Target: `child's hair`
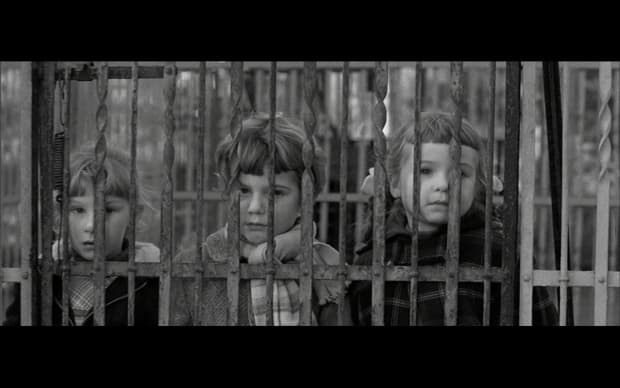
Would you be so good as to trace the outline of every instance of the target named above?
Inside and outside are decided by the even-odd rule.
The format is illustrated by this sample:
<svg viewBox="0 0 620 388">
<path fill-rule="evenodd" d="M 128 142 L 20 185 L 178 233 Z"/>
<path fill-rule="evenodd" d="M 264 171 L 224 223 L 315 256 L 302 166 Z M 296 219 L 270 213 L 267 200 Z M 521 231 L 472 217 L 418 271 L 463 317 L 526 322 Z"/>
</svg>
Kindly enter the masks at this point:
<svg viewBox="0 0 620 388">
<path fill-rule="evenodd" d="M 385 184 L 386 192 L 386 217 L 396 211 L 394 204 L 397 203 L 391 195 L 389 188 L 391 183 L 395 183 L 399 176 L 403 164 L 409 155 L 407 144 L 413 144 L 415 122 L 412 120 L 396 130 L 387 140 L 387 155 L 386 160 L 387 180 Z M 484 145 L 481 137 L 466 119 L 462 119 L 461 130 L 458 134 L 462 145 L 468 146 L 479 152 L 479 162 L 477 168 L 477 179 L 474 200 L 471 207 L 464 216 L 477 212 L 484 214 L 486 193 L 486 185 Z M 420 144 L 429 143 L 449 144 L 451 139 L 454 126 L 453 118 L 451 114 L 440 112 L 421 112 L 420 125 L 418 136 Z M 372 238 L 373 206 L 373 200 L 371 196 L 362 226 L 362 240 L 366 241 Z"/>
<path fill-rule="evenodd" d="M 218 145 L 215 156 L 216 164 L 219 175 L 226 186 L 226 193 L 230 192 L 232 185 L 238 178 L 240 173 L 256 175 L 263 175 L 269 159 L 269 139 L 271 122 L 269 116 L 263 113 L 257 113 L 242 122 L 241 132 L 233 139 L 229 133 Z M 280 116 L 275 118 L 275 174 L 291 171 L 295 171 L 300 189 L 302 176 L 305 169 L 303 158 L 303 147 L 307 139 L 305 131 L 299 126 L 295 125 L 291 120 Z M 325 182 L 325 167 L 326 159 L 316 140 L 312 139 L 315 149 L 311 171 L 314 195 L 317 195 L 321 190 Z"/>
<path fill-rule="evenodd" d="M 410 148 L 405 146 L 414 142 L 414 122 L 412 120 L 398 129 L 388 140 L 386 166 L 389 182 L 394 183 L 399 177 L 402 165 L 408 158 Z M 480 135 L 467 120 L 463 119 L 460 132 L 458 133 L 461 145 L 471 147 L 479 153 L 479 162 L 477 168 L 476 192 L 472 206 L 469 210 L 484 210 L 486 193 L 485 155 L 484 145 Z M 441 112 L 421 112 L 420 127 L 418 134 L 420 144 L 429 143 L 449 144 L 452 139 L 452 134 L 455 128 L 452 115 Z"/>
<path fill-rule="evenodd" d="M 103 165 L 105 177 L 105 183 L 104 194 L 119 197 L 130 201 L 130 169 L 131 163 L 129 154 L 117 148 L 108 146 L 106 151 L 106 155 Z M 86 189 L 86 184 L 93 182 L 97 172 L 96 168 L 95 143 L 89 142 L 80 147 L 77 151 L 72 152 L 70 156 L 70 166 L 69 197 L 84 195 Z M 137 214 L 140 215 L 145 208 L 151 209 L 156 212 L 149 199 L 149 192 L 142 181 L 143 177 L 137 168 L 136 173 Z"/>
</svg>

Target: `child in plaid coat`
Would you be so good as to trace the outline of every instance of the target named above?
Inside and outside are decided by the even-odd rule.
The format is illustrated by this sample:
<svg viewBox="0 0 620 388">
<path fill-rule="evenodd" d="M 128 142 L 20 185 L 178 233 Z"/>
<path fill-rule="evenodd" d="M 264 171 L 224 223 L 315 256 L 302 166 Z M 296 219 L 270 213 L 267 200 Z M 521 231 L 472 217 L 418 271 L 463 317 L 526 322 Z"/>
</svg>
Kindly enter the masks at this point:
<svg viewBox="0 0 620 388">
<path fill-rule="evenodd" d="M 454 129 L 453 117 L 444 113 L 422 113 L 418 133 L 420 148 L 419 212 L 417 218 L 413 212 L 413 155 L 414 127 L 413 123 L 406 124 L 388 139 L 388 148 L 386 165 L 389 188 L 386 204 L 385 247 L 385 265 L 410 266 L 411 250 L 411 224 L 418 223 L 418 267 L 445 264 L 448 214 L 449 173 L 451 166 L 449 145 Z M 484 265 L 485 219 L 484 215 L 486 178 L 484 171 L 484 148 L 480 135 L 463 119 L 461 130 L 458 134 L 461 142 L 461 157 L 459 166 L 461 175 L 459 263 L 480 267 Z M 444 325 L 445 282 L 418 282 L 417 325 Z M 457 325 L 481 325 L 483 321 L 483 283 L 458 282 Z M 410 295 L 408 282 L 385 282 L 384 325 L 409 325 Z M 351 284 L 351 298 L 353 321 L 360 325 L 371 325 L 371 281 L 358 281 Z M 545 289 L 536 286 L 534 290 L 533 311 L 533 325 L 557 325 L 557 312 L 554 304 Z M 491 224 L 492 240 L 491 265 L 500 268 L 503 242 L 502 222 L 495 216 Z M 372 225 L 368 224 L 365 242 L 358 250 L 354 265 L 372 265 Z M 500 318 L 500 284 L 492 283 L 491 296 L 490 325 L 498 325 Z M 518 323 L 518 302 L 515 302 L 514 324 Z M 519 297 L 516 288 L 514 297 Z"/>
</svg>

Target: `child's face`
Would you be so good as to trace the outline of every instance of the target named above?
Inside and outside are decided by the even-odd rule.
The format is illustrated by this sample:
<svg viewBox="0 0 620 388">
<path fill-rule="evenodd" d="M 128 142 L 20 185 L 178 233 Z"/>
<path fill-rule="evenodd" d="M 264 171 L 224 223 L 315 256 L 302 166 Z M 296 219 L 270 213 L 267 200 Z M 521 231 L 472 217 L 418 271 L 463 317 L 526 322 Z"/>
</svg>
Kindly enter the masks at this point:
<svg viewBox="0 0 620 388">
<path fill-rule="evenodd" d="M 71 197 L 69 205 L 69 215 L 70 235 L 72 248 L 78 255 L 87 260 L 94 260 L 94 185 L 89 182 L 85 184 L 85 193 L 81 196 L 77 196 Z M 129 203 L 126 199 L 114 196 L 105 196 L 105 254 L 107 258 L 118 254 L 122 251 L 122 246 L 129 222 Z"/>
<path fill-rule="evenodd" d="M 442 225 L 448 223 L 449 176 L 450 163 L 449 145 L 438 143 L 422 143 L 421 147 L 420 170 L 420 219 L 418 225 L 418 231 L 435 231 Z M 476 188 L 477 170 L 479 156 L 476 150 L 468 146 L 462 146 L 460 164 L 461 174 L 461 191 L 460 216 L 464 215 L 470 208 L 473 202 Z M 412 224 L 413 206 L 412 202 L 413 186 L 413 145 L 408 143 L 408 156 L 401 169 L 398 181 L 391 189 L 393 196 L 402 198 L 410 225 Z"/>
<path fill-rule="evenodd" d="M 256 245 L 267 241 L 269 182 L 266 167 L 262 176 L 240 173 L 236 187 L 240 190 L 240 223 L 242 235 L 251 243 Z M 288 171 L 275 175 L 274 200 L 274 236 L 284 233 L 291 229 L 300 215 L 300 192 L 299 183 L 295 172 Z"/>
</svg>

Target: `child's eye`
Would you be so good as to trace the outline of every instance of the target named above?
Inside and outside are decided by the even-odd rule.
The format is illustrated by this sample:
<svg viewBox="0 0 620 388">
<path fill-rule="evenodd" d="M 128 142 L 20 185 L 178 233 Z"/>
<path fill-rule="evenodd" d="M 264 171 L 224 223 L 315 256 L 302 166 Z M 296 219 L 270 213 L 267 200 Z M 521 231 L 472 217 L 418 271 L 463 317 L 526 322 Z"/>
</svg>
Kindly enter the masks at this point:
<svg viewBox="0 0 620 388">
<path fill-rule="evenodd" d="M 248 194 L 250 193 L 250 189 L 246 187 L 240 187 L 239 190 L 241 194 Z"/>
<path fill-rule="evenodd" d="M 105 209 L 107 214 L 108 213 L 109 213 L 117 211 L 119 209 L 115 208 L 108 207 Z"/>
<path fill-rule="evenodd" d="M 277 196 L 282 196 L 286 194 L 286 192 L 282 190 L 276 190 L 278 189 L 274 190 L 274 195 Z"/>
<path fill-rule="evenodd" d="M 69 212 L 75 214 L 81 214 L 85 212 L 84 208 L 78 207 L 70 207 Z"/>
<path fill-rule="evenodd" d="M 431 169 L 426 167 L 422 167 L 421 169 L 420 167 L 420 174 L 429 174 L 431 173 Z"/>
</svg>

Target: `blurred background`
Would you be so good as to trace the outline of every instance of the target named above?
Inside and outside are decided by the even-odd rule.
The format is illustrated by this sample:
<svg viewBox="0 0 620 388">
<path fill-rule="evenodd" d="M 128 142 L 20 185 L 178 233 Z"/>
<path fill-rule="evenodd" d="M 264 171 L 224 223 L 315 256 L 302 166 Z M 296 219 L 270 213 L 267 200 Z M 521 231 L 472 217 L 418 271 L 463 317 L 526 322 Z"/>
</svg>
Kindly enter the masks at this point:
<svg viewBox="0 0 620 388">
<path fill-rule="evenodd" d="M 570 210 L 570 241 L 571 269 L 591 270 L 593 266 L 597 183 L 600 165 L 598 151 L 600 136 L 598 113 L 600 103 L 598 81 L 598 62 L 567 63 L 570 81 L 566 95 L 568 99 L 569 189 L 573 204 Z M 21 154 L 25 152 L 20 143 L 20 131 L 30 131 L 31 97 L 30 62 L 1 62 L 1 214 L 0 259 L 3 267 L 19 267 L 20 222 L 27 222 L 18 215 Z M 196 178 L 195 174 L 198 121 L 198 62 L 178 62 L 177 88 L 174 109 L 176 129 L 174 137 L 175 156 L 174 175 L 174 252 L 195 246 L 195 216 Z M 318 62 L 317 99 L 313 102 L 318 121 L 316 135 L 328 157 L 327 175 L 329 183 L 318 199 L 315 213 L 320 239 L 337 247 L 339 239 L 338 225 L 341 118 L 342 64 Z M 366 197 L 359 193 L 360 185 L 374 161 L 372 154 L 373 128 L 371 114 L 375 102 L 372 62 L 352 66 L 350 85 L 347 176 L 349 193 L 358 193 L 348 205 L 347 262 L 352 260 L 354 247 L 358 241 Z M 227 62 L 208 62 L 206 88 L 205 185 L 207 204 L 204 215 L 205 236 L 225 225 L 227 206 L 221 195 L 221 185 L 215 174 L 213 155 L 218 141 L 230 131 L 230 78 Z M 163 170 L 164 110 L 163 79 L 140 79 L 138 95 L 138 167 L 150 189 L 153 206 L 159 210 Z M 534 242 L 535 268 L 554 269 L 548 156 L 542 85 L 542 66 L 538 67 L 536 107 L 536 165 Z M 388 94 L 385 101 L 388 111 L 388 121 L 384 130 L 386 134 L 412 119 L 415 98 L 414 91 L 415 74 L 414 63 L 390 63 Z M 487 138 L 489 123 L 489 63 L 465 62 L 463 116 Z M 96 138 L 95 114 L 98 106 L 95 81 L 71 81 L 70 131 L 72 149 Z M 131 80 L 110 79 L 107 100 L 109 117 L 106 135 L 108 145 L 130 151 Z M 618 271 L 619 169 L 618 145 L 620 105 L 614 100 L 620 89 L 617 64 L 613 71 L 613 98 L 611 185 L 610 271 Z M 303 97 L 303 63 L 281 62 L 277 77 L 277 111 L 301 122 L 305 105 Z M 453 111 L 449 82 L 450 71 L 448 62 L 425 63 L 423 77 L 423 110 Z M 245 62 L 244 114 L 253 111 L 269 112 L 269 62 Z M 495 136 L 495 175 L 503 177 L 505 77 L 505 62 L 497 62 Z M 573 289 L 576 324 L 591 324 L 593 317 L 593 291 L 591 287 Z M 137 239 L 159 244 L 159 212 L 146 212 Z M 609 306 L 609 324 L 620 324 L 618 289 L 610 289 Z M 139 62 L 140 66 L 161 66 L 164 62 Z M 131 62 L 109 62 L 109 66 L 131 66 Z M 60 70 L 67 64 L 78 68 L 84 63 L 57 63 Z M 57 121 L 55 131 L 61 130 Z"/>
</svg>

